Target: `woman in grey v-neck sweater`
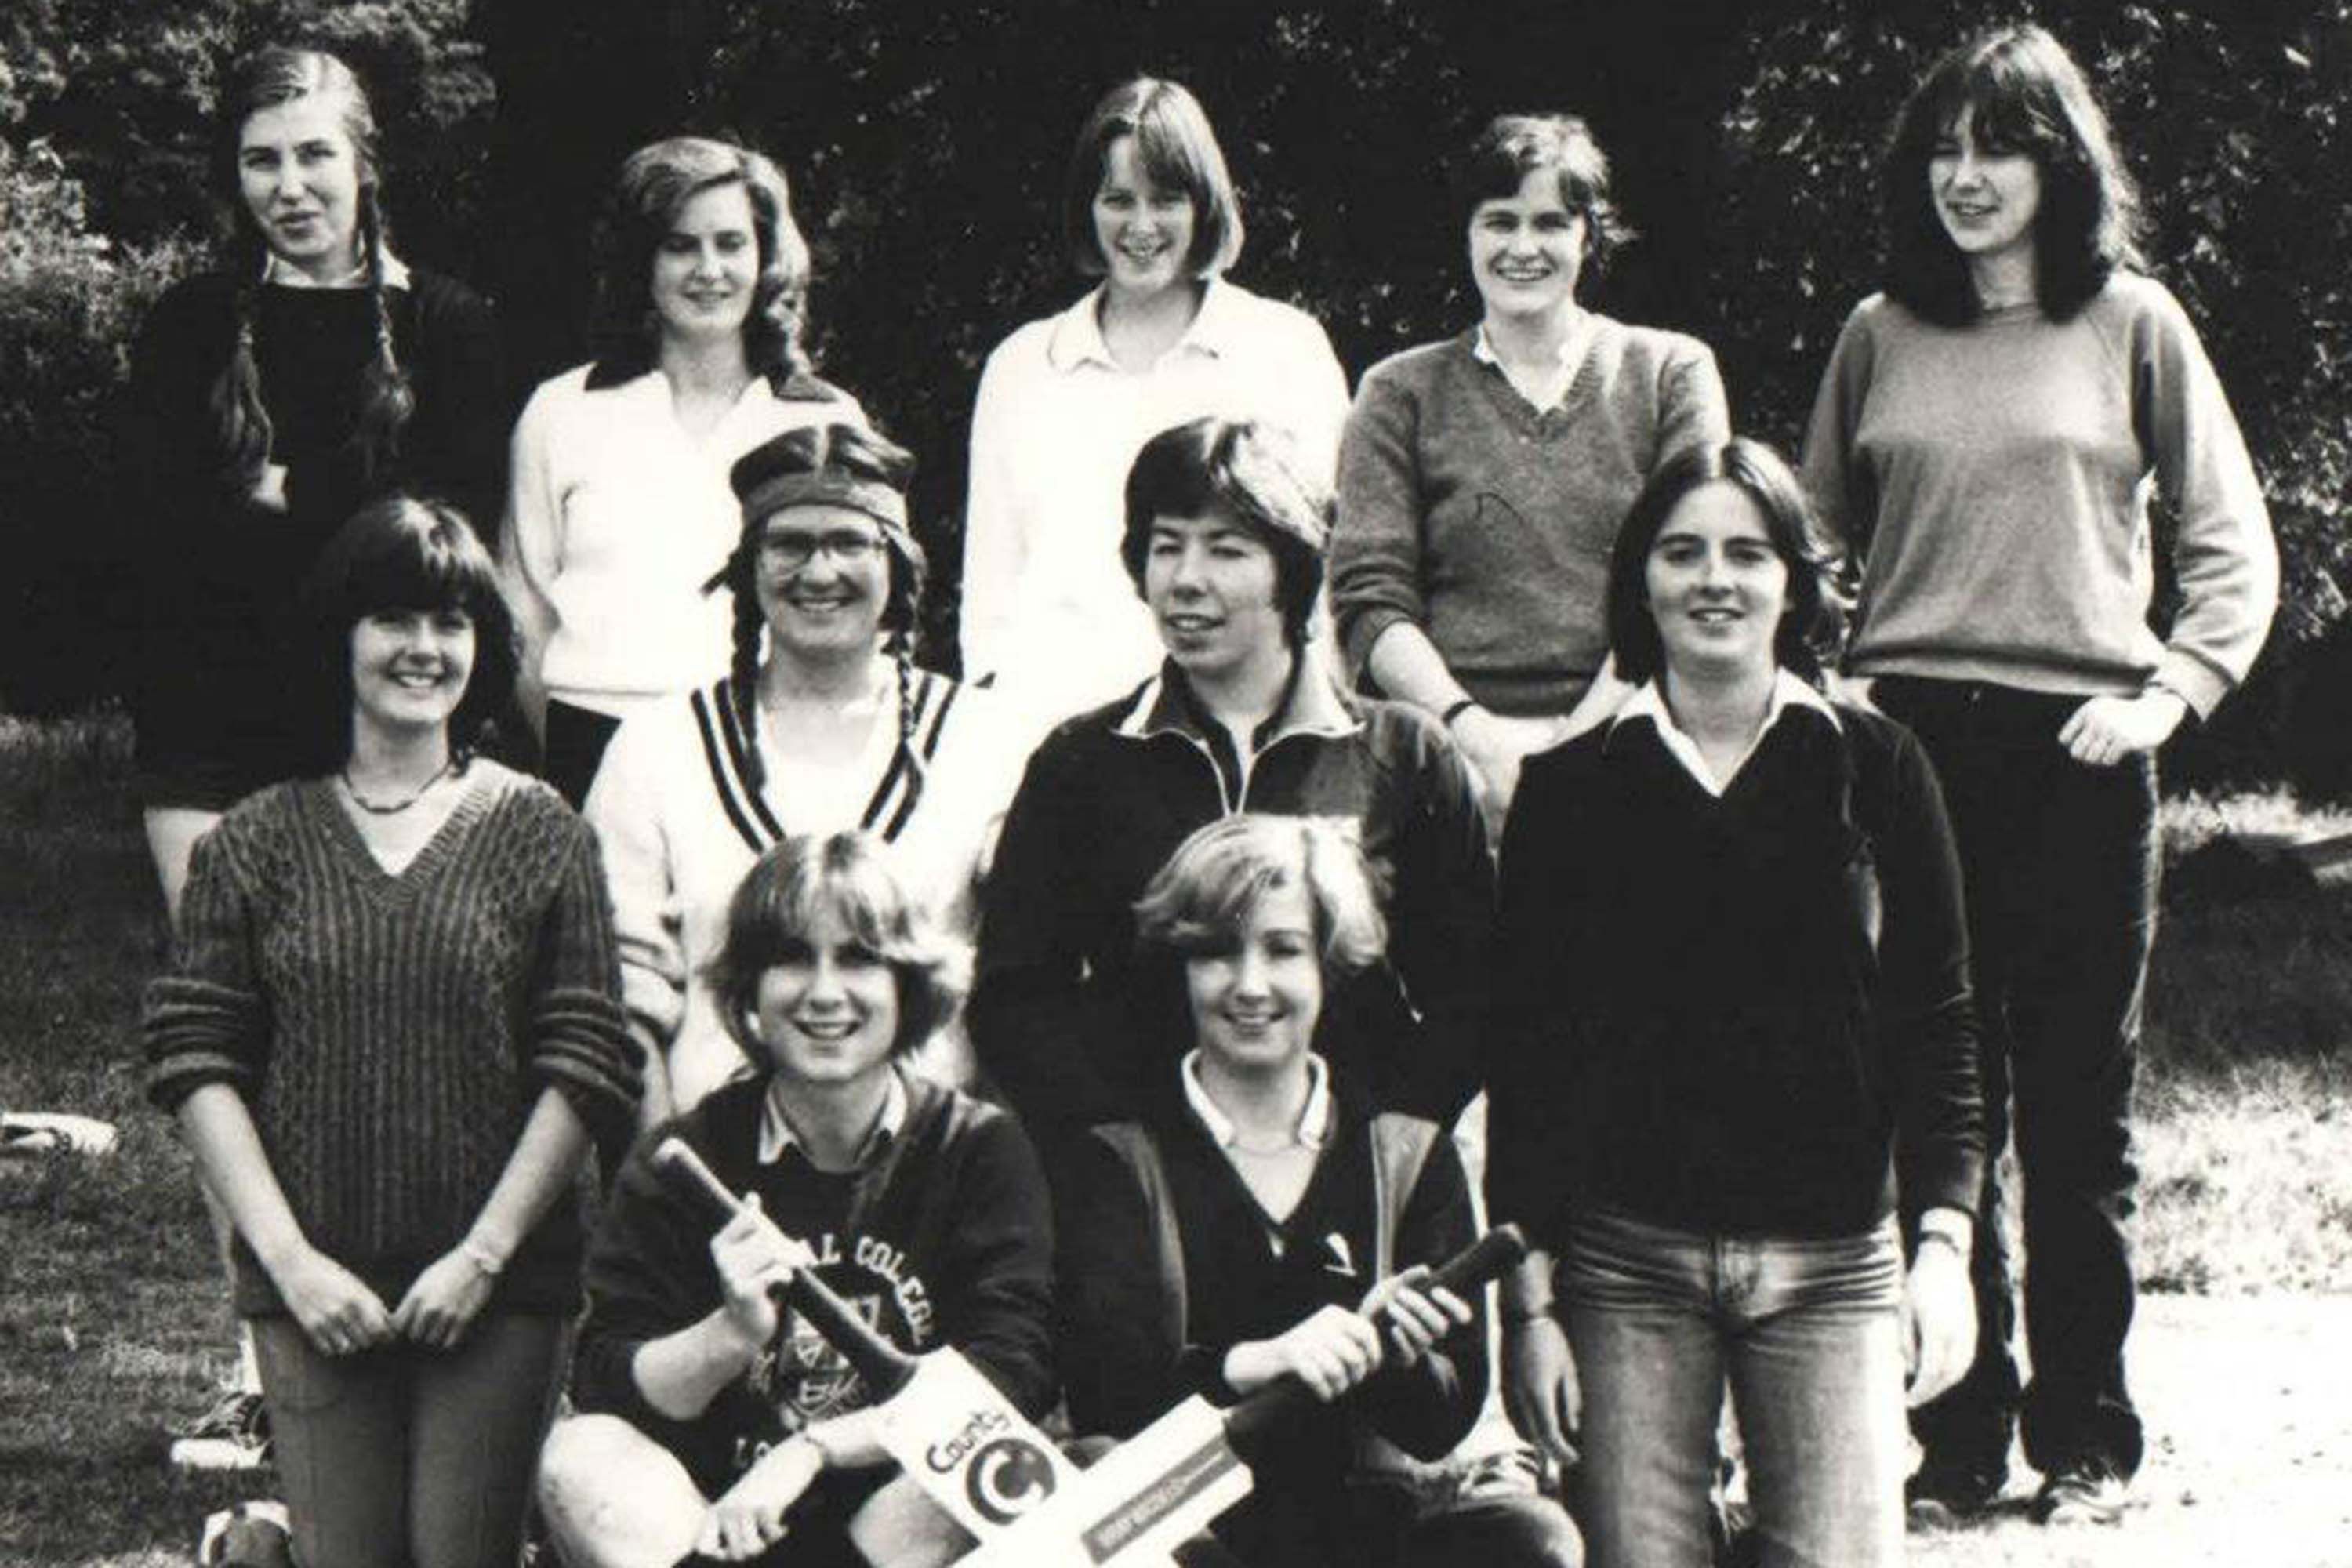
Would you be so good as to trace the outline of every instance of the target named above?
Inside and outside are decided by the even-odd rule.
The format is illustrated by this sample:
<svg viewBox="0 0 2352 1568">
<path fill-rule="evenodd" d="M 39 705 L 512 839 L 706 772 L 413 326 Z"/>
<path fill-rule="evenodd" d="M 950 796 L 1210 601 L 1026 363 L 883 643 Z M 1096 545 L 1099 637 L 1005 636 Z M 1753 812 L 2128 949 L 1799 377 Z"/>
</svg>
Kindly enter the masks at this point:
<svg viewBox="0 0 2352 1568">
<path fill-rule="evenodd" d="M 1653 470 L 1676 449 L 1729 438 L 1726 396 L 1710 351 L 1690 336 L 1622 323 L 1582 309 L 1575 289 L 1628 235 L 1611 199 L 1607 161 L 1583 122 L 1571 117 L 1508 115 L 1493 121 L 1457 171 L 1457 209 L 1467 232 L 1469 271 L 1484 303 L 1480 324 L 1454 338 L 1410 349 L 1366 374 L 1342 437 L 1331 561 L 1332 603 L 1351 669 L 1444 720 L 1482 769 L 1516 773 L 1510 755 L 1556 737 L 1548 722 L 1573 710 L 1604 661 L 1603 589 L 1610 548 L 1625 511 Z M 1487 778 L 1490 794 L 1507 796 L 1507 779 Z"/>
</svg>

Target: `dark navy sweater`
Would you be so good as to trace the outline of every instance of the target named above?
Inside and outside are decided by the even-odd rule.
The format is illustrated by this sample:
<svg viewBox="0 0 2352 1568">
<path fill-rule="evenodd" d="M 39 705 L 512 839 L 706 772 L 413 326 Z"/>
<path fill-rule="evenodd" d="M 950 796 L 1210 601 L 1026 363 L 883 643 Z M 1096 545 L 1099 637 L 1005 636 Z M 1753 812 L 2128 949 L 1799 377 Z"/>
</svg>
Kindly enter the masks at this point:
<svg viewBox="0 0 2352 1568">
<path fill-rule="evenodd" d="M 1681 1229 L 1742 1235 L 1834 1236 L 1865 1230 L 1895 1206 L 1974 1208 L 1984 1151 L 1958 857 L 1931 766 L 1915 737 L 1882 715 L 1842 707 L 1834 724 L 1823 711 L 1793 708 L 1770 728 L 1720 799 L 1710 795 L 1666 750 L 1651 721 L 1633 718 L 1528 759 L 1508 818 L 1500 866 L 1501 1016 L 1492 1056 L 1489 1198 L 1494 1219 L 1526 1222 L 1539 1243 L 1556 1247 L 1570 1209 L 1595 1205 Z"/>
</svg>

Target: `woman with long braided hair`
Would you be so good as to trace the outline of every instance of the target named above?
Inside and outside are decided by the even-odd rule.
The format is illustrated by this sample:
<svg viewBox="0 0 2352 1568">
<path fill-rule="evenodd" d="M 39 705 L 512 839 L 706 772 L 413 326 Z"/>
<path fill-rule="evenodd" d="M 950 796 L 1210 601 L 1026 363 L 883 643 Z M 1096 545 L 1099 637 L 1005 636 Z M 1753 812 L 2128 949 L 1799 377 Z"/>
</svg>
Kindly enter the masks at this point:
<svg viewBox="0 0 2352 1568">
<path fill-rule="evenodd" d="M 585 809 L 604 847 L 632 1029 L 645 1049 L 649 1119 L 683 1110 L 748 1065 L 701 971 L 723 938 L 728 897 L 758 855 L 787 836 L 864 827 L 891 846 L 901 874 L 960 938 L 974 931 L 978 865 L 1018 781 L 1026 732 L 990 697 L 914 664 L 912 638 L 926 563 L 906 518 L 911 455 L 858 425 L 836 424 L 785 431 L 738 459 L 730 476 L 743 520 L 739 542 L 710 586 L 732 594 L 732 662 L 727 676 L 626 720 L 606 751 Z M 961 1028 L 944 1032 L 914 1058 L 919 1068 L 952 1082 L 968 1075 Z"/>
<path fill-rule="evenodd" d="M 299 771 L 305 671 L 288 644 L 299 587 L 325 541 L 363 503 L 398 490 L 435 495 L 476 519 L 496 516 L 507 416 L 493 316 L 464 285 L 404 264 L 390 247 L 376 124 L 364 88 L 343 61 L 319 50 L 271 47 L 246 60 L 222 95 L 213 174 L 231 233 L 220 266 L 175 285 L 157 301 L 136 342 L 121 427 L 126 514 L 136 520 L 142 675 L 133 693 L 139 789 L 149 842 L 169 913 L 175 921 L 194 843 L 238 797 Z M 239 1387 L 173 1446 L 174 1462 L 213 1467 L 259 1463 L 259 1397 L 249 1352 Z"/>
<path fill-rule="evenodd" d="M 151 649 L 135 702 L 140 783 L 149 837 L 168 904 L 175 910 L 193 842 L 233 800 L 292 771 L 284 633 L 298 588 L 323 542 L 364 501 L 395 490 L 434 494 L 474 519 L 494 516 L 501 484 L 505 410 L 493 318 L 487 305 L 463 285 L 404 264 L 390 247 L 375 120 L 363 87 L 344 62 L 320 50 L 271 47 L 247 60 L 223 96 L 214 174 L 233 230 L 221 267 L 179 283 L 159 300 L 139 336 L 125 406 L 123 465 L 146 538 L 144 626 Z"/>
</svg>

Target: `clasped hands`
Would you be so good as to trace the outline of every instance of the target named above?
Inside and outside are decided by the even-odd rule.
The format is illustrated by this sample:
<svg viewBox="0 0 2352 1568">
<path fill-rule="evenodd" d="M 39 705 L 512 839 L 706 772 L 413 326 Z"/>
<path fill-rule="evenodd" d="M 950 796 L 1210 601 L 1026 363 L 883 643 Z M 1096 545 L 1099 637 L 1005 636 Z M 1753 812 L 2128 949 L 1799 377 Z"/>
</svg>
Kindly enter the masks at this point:
<svg viewBox="0 0 2352 1568">
<path fill-rule="evenodd" d="M 370 1285 L 327 1254 L 308 1246 L 271 1275 L 282 1299 L 313 1348 L 329 1356 L 351 1355 L 402 1338 L 430 1349 L 447 1350 L 460 1343 L 492 1291 L 496 1271 L 478 1244 L 469 1240 L 438 1258 L 419 1275 L 394 1308 L 388 1309 Z"/>
</svg>

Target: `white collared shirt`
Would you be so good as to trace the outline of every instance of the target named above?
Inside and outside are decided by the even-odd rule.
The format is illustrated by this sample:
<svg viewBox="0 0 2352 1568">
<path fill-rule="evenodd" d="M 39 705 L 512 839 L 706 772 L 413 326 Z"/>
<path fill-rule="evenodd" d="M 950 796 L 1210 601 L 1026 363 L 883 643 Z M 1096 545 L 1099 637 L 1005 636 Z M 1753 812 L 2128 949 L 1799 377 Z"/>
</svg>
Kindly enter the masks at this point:
<svg viewBox="0 0 2352 1568">
<path fill-rule="evenodd" d="M 1834 709 L 1816 689 L 1785 668 L 1778 668 L 1764 718 L 1748 744 L 1719 780 L 1715 776 L 1696 742 L 1676 723 L 1664 699 L 1660 681 L 1653 678 L 1627 699 L 1611 721 L 1612 729 L 1637 717 L 1651 720 L 1665 749 L 1710 795 L 1720 798 L 1779 719 L 1791 707 L 1810 708 L 1825 715 L 1833 727 L 1840 724 Z"/>
<path fill-rule="evenodd" d="M 273 251 L 266 255 L 260 280 L 265 284 L 297 289 L 355 289 L 367 285 L 368 266 L 363 260 L 348 273 L 330 280 L 319 280 L 286 261 Z M 411 287 L 410 272 L 404 261 L 387 249 L 382 255 L 383 283 L 385 287 L 404 289 Z"/>
<path fill-rule="evenodd" d="M 741 532 L 741 514 L 728 478 L 735 459 L 786 429 L 824 423 L 866 424 L 863 411 L 848 397 L 779 396 L 765 376 L 754 375 L 714 426 L 697 437 L 678 423 L 671 383 L 658 368 L 612 384 L 592 383 L 593 364 L 576 367 L 539 385 L 514 427 L 508 525 L 501 539 L 501 569 L 547 692 L 565 701 L 620 719 L 725 672 L 732 658 L 733 601 L 726 591 L 704 594 L 703 584 L 727 560 Z"/>
<path fill-rule="evenodd" d="M 1477 326 L 1472 347 L 1473 358 L 1494 368 L 1540 413 L 1549 413 L 1561 405 L 1585 357 L 1592 337 L 1592 319 L 1590 313 L 1580 310 L 1559 348 L 1558 360 L 1532 387 L 1516 377 L 1495 352 L 1483 321 Z"/>
<path fill-rule="evenodd" d="M 1300 1147 L 1319 1152 L 1328 1142 L 1329 1127 L 1329 1078 L 1327 1065 L 1318 1053 L 1309 1052 L 1305 1056 L 1308 1076 L 1308 1089 L 1294 1136 Z M 1238 1144 L 1238 1132 L 1233 1121 L 1210 1097 L 1199 1075 L 1202 1051 L 1196 1047 L 1183 1057 L 1179 1069 L 1187 1103 L 1221 1149 L 1230 1151 Z"/>
<path fill-rule="evenodd" d="M 1347 380 L 1320 326 L 1304 312 L 1213 278 L 1186 333 L 1147 370 L 1121 369 L 1102 339 L 1098 288 L 1059 314 L 1027 323 L 991 353 L 973 408 L 961 640 L 967 677 L 995 673 L 1000 688 L 1043 716 L 1060 717 L 1129 690 L 1157 666 L 1163 652 L 1154 626 L 1119 558 L 1126 475 L 1139 448 L 1160 431 L 1206 414 L 1257 417 L 1291 434 L 1301 472 L 1320 486 L 1330 484 L 1348 404 Z"/>
<path fill-rule="evenodd" d="M 762 1103 L 757 1154 L 759 1163 L 772 1165 L 789 1151 L 802 1145 L 784 1109 L 782 1077 L 772 1076 Z M 861 1168 L 904 1129 L 910 1099 L 898 1070 L 889 1068 L 885 1099 L 875 1121 L 861 1142 L 853 1164 Z"/>
</svg>

